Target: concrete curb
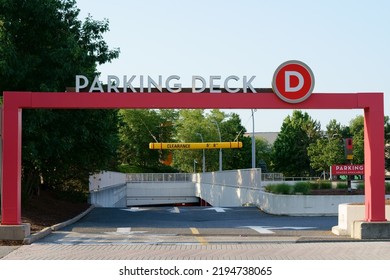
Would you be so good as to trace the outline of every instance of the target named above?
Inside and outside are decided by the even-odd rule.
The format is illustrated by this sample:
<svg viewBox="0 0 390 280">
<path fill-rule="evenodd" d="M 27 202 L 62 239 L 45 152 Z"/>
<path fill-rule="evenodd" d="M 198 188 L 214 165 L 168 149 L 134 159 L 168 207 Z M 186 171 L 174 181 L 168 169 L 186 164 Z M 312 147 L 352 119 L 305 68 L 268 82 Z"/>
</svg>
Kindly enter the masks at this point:
<svg viewBox="0 0 390 280">
<path fill-rule="evenodd" d="M 50 234 L 52 234 L 51 233 L 76 222 L 82 218 L 86 215 L 93 209 L 95 208 L 95 205 L 91 205 L 88 209 L 83 212 L 75 217 L 71 219 L 61 223 L 59 223 L 50 227 L 47 227 L 36 233 L 30 235 L 25 238 L 24 237 L 23 244 L 25 245 L 29 245 L 38 240 Z"/>
<path fill-rule="evenodd" d="M 38 240 L 52 233 L 52 229 L 49 227 L 47 227 L 38 232 L 30 235 L 23 239 L 23 245 L 29 245 Z"/>
</svg>

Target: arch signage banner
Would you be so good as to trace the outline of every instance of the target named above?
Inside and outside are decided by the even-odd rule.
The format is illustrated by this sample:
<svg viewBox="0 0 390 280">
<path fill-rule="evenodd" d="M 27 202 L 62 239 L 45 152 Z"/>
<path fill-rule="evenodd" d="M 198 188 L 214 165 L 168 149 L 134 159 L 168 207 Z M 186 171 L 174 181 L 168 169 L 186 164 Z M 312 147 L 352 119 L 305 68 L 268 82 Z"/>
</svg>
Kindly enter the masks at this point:
<svg viewBox="0 0 390 280">
<path fill-rule="evenodd" d="M 114 75 L 108 75 L 106 81 L 106 87 L 97 75 L 92 82 L 85 75 L 76 75 L 75 80 L 75 92 L 91 92 L 138 93 L 150 93 L 154 91 L 162 93 L 183 93 L 183 88 L 181 82 L 181 77 L 177 75 L 171 75 L 164 79 L 162 75 L 154 77 L 143 75 L 124 75 L 121 77 Z M 313 73 L 309 66 L 302 62 L 297 60 L 291 60 L 283 63 L 277 68 L 274 74 L 272 82 L 272 87 L 274 92 L 279 98 L 288 103 L 299 103 L 305 101 L 311 94 L 314 88 L 315 81 Z M 252 84 L 256 77 L 255 75 L 239 77 L 235 75 L 231 75 L 224 77 L 217 75 L 212 75 L 208 77 L 204 77 L 197 75 L 191 77 L 192 84 L 191 93 L 198 93 L 207 92 L 212 93 L 220 93 L 224 92 L 231 93 L 251 93 L 260 94 Z M 138 83 L 138 87 L 132 83 Z"/>
<path fill-rule="evenodd" d="M 252 92 L 251 85 L 254 77 L 239 79 L 235 76 L 221 80 L 219 76 L 210 78 L 209 82 L 215 90 L 219 91 L 219 84 L 227 84 L 232 92 L 220 92 L 203 91 L 183 92 L 179 94 L 168 92 L 144 92 L 127 93 L 97 92 L 17 92 L 4 91 L 3 96 L 3 160 L 2 171 L 2 189 L 1 204 L 2 216 L 1 225 L 21 225 L 21 213 L 22 127 L 22 110 L 27 109 L 173 109 L 283 109 L 361 109 L 364 113 L 365 195 L 366 221 L 386 221 L 385 215 L 384 160 L 384 131 L 383 127 L 384 119 L 384 101 L 383 92 L 311 94 L 314 87 L 314 77 L 311 70 L 306 64 L 295 60 L 286 62 L 279 66 L 274 75 L 273 84 L 273 90 L 269 89 L 256 93 Z M 237 86 L 236 81 L 247 88 L 247 93 L 242 91 L 235 92 Z M 173 82 L 178 81 L 175 76 L 167 81 L 174 88 L 180 88 Z M 84 86 L 88 82 L 80 78 L 79 87 Z"/>
</svg>

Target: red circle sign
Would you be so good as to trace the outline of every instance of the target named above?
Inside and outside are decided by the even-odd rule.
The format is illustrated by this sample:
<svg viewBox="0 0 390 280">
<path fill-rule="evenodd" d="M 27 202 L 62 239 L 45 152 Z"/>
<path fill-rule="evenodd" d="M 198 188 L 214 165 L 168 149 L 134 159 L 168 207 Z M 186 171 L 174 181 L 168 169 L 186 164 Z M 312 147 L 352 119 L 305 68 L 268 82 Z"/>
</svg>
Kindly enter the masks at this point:
<svg viewBox="0 0 390 280">
<path fill-rule="evenodd" d="M 273 89 L 276 94 L 284 101 L 290 103 L 297 103 L 302 102 L 308 98 L 311 94 L 313 90 L 315 82 L 313 73 L 309 67 L 304 63 L 300 61 L 295 60 L 291 60 L 283 63 L 277 68 L 274 74 L 272 84 Z"/>
</svg>

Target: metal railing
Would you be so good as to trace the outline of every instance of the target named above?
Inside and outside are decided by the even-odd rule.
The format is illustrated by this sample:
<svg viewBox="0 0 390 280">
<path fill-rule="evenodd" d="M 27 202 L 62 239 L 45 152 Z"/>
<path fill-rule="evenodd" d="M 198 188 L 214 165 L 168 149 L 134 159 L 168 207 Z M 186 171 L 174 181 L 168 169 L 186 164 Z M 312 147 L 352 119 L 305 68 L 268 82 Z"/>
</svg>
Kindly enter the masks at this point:
<svg viewBox="0 0 390 280">
<path fill-rule="evenodd" d="M 262 175 L 261 180 L 264 181 L 283 181 L 284 178 L 282 173 L 262 173 Z"/>
<path fill-rule="evenodd" d="M 282 173 L 264 173 L 263 172 L 261 181 L 316 181 L 320 179 L 320 177 L 284 177 Z"/>
<path fill-rule="evenodd" d="M 285 181 L 316 181 L 320 180 L 320 177 L 286 177 L 282 180 Z"/>
<path fill-rule="evenodd" d="M 126 174 L 126 182 L 128 183 L 149 182 L 187 182 L 192 181 L 192 174 L 190 173 L 132 173 L 130 174 Z"/>
<path fill-rule="evenodd" d="M 149 182 L 188 182 L 192 181 L 192 173 L 130 173 L 126 175 L 126 183 Z M 282 173 L 261 173 L 261 181 L 315 181 L 319 179 L 319 177 L 284 177 Z"/>
</svg>

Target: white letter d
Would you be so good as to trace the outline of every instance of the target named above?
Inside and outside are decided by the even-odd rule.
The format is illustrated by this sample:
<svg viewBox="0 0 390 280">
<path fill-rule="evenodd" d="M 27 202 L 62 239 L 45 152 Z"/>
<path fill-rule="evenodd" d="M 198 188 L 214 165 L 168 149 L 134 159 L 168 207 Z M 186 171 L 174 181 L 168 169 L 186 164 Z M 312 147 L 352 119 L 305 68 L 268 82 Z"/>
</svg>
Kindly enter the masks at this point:
<svg viewBox="0 0 390 280">
<path fill-rule="evenodd" d="M 296 92 L 302 89 L 302 88 L 304 84 L 304 79 L 301 73 L 300 73 L 296 71 L 286 71 L 285 74 L 285 91 L 288 92 Z M 291 76 L 294 76 L 298 78 L 298 85 L 294 87 L 291 87 L 290 80 L 291 82 Z"/>
</svg>

